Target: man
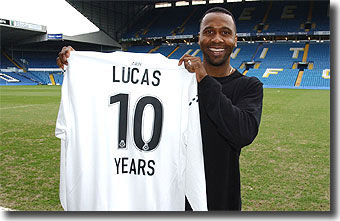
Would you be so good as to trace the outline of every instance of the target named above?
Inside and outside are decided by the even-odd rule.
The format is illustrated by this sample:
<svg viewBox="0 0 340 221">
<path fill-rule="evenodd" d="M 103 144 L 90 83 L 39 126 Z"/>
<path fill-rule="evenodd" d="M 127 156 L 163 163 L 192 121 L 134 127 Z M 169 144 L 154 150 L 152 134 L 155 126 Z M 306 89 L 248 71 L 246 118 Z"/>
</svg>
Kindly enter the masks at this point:
<svg viewBox="0 0 340 221">
<path fill-rule="evenodd" d="M 195 73 L 198 83 L 198 91 L 203 148 L 207 192 L 208 210 L 241 210 L 240 174 L 239 167 L 239 159 L 241 148 L 250 144 L 255 138 L 258 132 L 261 118 L 262 109 L 263 89 L 262 84 L 257 78 L 244 76 L 237 70 L 230 65 L 230 56 L 233 50 L 237 45 L 236 27 L 234 18 L 231 12 L 223 8 L 216 7 L 207 11 L 203 16 L 201 20 L 199 38 L 199 43 L 203 56 L 203 63 L 199 57 L 195 57 L 186 54 L 179 61 L 180 66 L 183 62 L 186 69 L 190 72 Z M 64 47 L 57 58 L 57 63 L 59 67 L 63 68 L 69 56 L 69 51 L 74 49 L 71 47 Z M 187 210 L 191 210 L 189 203 L 187 203 Z"/>
<path fill-rule="evenodd" d="M 179 61 L 180 66 L 183 62 L 189 72 L 196 73 L 196 77 L 198 82 L 198 93 L 204 157 L 207 192 L 208 210 L 241 210 L 240 178 L 239 163 L 239 159 L 241 148 L 252 143 L 258 132 L 262 111 L 263 89 L 262 84 L 257 78 L 244 76 L 237 70 L 230 65 L 230 56 L 233 50 L 237 45 L 236 27 L 233 15 L 225 9 L 217 7 L 209 10 L 204 14 L 201 20 L 199 38 L 199 43 L 203 56 L 203 63 L 199 57 L 194 57 L 186 54 Z M 189 204 L 187 203 L 188 210 L 190 210 Z"/>
</svg>

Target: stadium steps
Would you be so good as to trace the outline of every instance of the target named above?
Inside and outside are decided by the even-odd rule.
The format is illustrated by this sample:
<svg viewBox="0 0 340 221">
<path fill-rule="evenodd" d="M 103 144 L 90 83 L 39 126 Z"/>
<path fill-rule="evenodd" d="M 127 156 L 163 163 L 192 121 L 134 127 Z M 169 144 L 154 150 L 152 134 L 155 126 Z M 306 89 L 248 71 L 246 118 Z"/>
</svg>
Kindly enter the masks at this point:
<svg viewBox="0 0 340 221">
<path fill-rule="evenodd" d="M 296 86 L 294 87 L 299 87 L 301 84 L 302 79 L 304 72 L 303 70 L 300 70 L 297 77 L 296 81 L 294 85 Z M 309 49 L 309 44 L 308 41 L 305 45 L 304 52 L 302 60 L 302 62 L 306 62 L 307 60 Z M 297 65 L 296 66 L 296 62 L 293 66 L 293 69 L 295 69 Z"/>
<path fill-rule="evenodd" d="M 232 52 L 231 57 L 232 59 L 236 59 L 237 56 L 241 49 L 239 48 L 234 48 L 236 49 Z"/>
<path fill-rule="evenodd" d="M 55 80 L 53 74 L 49 74 L 50 82 L 51 80 L 52 85 L 56 85 Z"/>
<path fill-rule="evenodd" d="M 265 58 L 268 51 L 268 48 L 264 48 L 261 53 L 259 58 L 262 59 L 264 59 Z"/>
<path fill-rule="evenodd" d="M 168 59 L 172 54 L 178 50 L 180 46 L 178 44 L 175 49 L 168 55 L 167 54 Z"/>
<path fill-rule="evenodd" d="M 255 62 L 254 69 L 259 69 L 260 65 L 260 62 Z"/>
<path fill-rule="evenodd" d="M 160 13 L 157 17 L 156 15 L 155 18 L 149 23 L 148 24 L 144 30 L 141 35 L 146 35 L 148 32 L 153 23 L 159 19 L 160 15 Z M 140 37 L 138 33 L 136 33 L 135 37 L 136 35 L 136 37 Z"/>
<path fill-rule="evenodd" d="M 30 79 L 29 80 L 34 82 L 38 84 L 44 84 L 42 82 L 38 81 L 35 79 L 31 77 L 31 73 L 30 72 L 26 72 L 25 75 L 21 74 L 21 76 L 25 77 L 26 79 Z"/>
<path fill-rule="evenodd" d="M 157 46 L 153 48 L 147 53 L 152 53 L 156 51 L 161 47 L 159 46 Z"/>
<path fill-rule="evenodd" d="M 260 50 L 262 47 L 263 49 L 263 43 L 260 43 L 257 47 L 251 59 L 253 62 L 257 54 Z"/>
<path fill-rule="evenodd" d="M 192 56 L 196 56 L 200 51 L 200 49 L 196 49 L 192 54 Z"/>
<path fill-rule="evenodd" d="M 302 78 L 304 71 L 299 71 L 298 76 L 294 85 L 295 87 L 299 87 L 301 84 Z"/>
<path fill-rule="evenodd" d="M 304 52 L 302 60 L 302 62 L 306 62 L 307 60 L 307 58 L 309 50 L 309 46 L 310 46 L 308 42 L 305 44 Z"/>
<path fill-rule="evenodd" d="M 309 11 L 308 15 L 307 22 L 311 22 L 312 21 L 312 17 L 313 11 L 314 3 L 312 0 L 310 3 Z M 311 30 L 309 28 L 305 28 L 305 31 L 308 32 Z"/>
<path fill-rule="evenodd" d="M 171 34 L 172 32 L 172 36 L 174 36 L 178 33 L 180 33 L 180 34 L 184 32 L 184 27 L 190 19 L 196 12 L 198 8 L 197 6 L 187 17 L 178 29 L 176 28 L 173 30 L 172 30 Z"/>
<path fill-rule="evenodd" d="M 27 72 L 27 70 L 24 66 L 19 64 L 20 63 L 14 60 L 16 59 L 14 59 L 10 56 L 3 50 L 2 49 L 2 53 L 4 56 L 6 58 L 13 64 L 18 68 L 24 71 L 25 72 Z"/>
<path fill-rule="evenodd" d="M 268 24 L 266 24 L 265 24 L 266 22 L 271 10 L 272 6 L 272 2 L 269 2 L 269 4 L 265 14 L 262 20 L 262 24 L 264 24 L 266 25 L 264 25 L 263 30 L 267 30 L 269 26 Z M 261 33 L 262 31 L 262 29 L 258 29 L 258 25 L 255 26 L 255 27 L 257 31 L 257 33 Z"/>
<path fill-rule="evenodd" d="M 186 54 L 190 54 L 193 50 L 194 49 L 189 49 L 184 53 Z"/>
<path fill-rule="evenodd" d="M 32 84 L 32 83 L 35 84 L 33 83 L 37 84 L 41 84 L 41 83 L 34 79 L 29 76 L 30 73 L 29 72 L 25 72 L 25 74 L 18 72 L 11 72 L 14 74 L 18 75 L 23 79 L 20 79 L 21 83 L 23 80 L 25 83 Z"/>
</svg>

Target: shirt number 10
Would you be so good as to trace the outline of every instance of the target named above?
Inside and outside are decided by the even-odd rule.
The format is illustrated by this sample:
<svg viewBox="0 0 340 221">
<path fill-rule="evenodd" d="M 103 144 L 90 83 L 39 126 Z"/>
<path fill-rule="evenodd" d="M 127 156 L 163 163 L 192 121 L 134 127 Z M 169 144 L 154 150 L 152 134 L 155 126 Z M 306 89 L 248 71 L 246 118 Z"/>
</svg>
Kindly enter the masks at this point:
<svg viewBox="0 0 340 221">
<path fill-rule="evenodd" d="M 156 148 L 159 144 L 162 130 L 163 118 L 163 110 L 162 103 L 156 97 L 148 96 L 144 96 L 139 99 L 136 103 L 135 109 L 133 115 L 133 139 L 135 146 L 139 149 L 143 151 L 150 151 Z M 119 110 L 119 121 L 118 144 L 118 148 L 126 148 L 126 142 L 128 126 L 128 122 L 129 94 L 125 94 L 121 93 L 110 97 L 110 104 L 120 103 Z M 143 115 L 146 105 L 152 105 L 154 112 L 154 119 L 153 124 L 152 135 L 149 141 L 145 141 L 142 136 L 142 129 Z"/>
</svg>

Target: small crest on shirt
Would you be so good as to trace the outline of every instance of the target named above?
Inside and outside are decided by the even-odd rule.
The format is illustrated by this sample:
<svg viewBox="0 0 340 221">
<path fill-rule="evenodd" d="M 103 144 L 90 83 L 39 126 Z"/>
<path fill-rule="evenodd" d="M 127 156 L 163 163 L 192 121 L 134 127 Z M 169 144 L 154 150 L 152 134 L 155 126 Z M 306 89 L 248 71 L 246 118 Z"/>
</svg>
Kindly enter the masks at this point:
<svg viewBox="0 0 340 221">
<path fill-rule="evenodd" d="M 126 145 L 124 140 L 121 140 L 119 144 L 120 149 L 121 148 L 125 148 Z"/>
</svg>

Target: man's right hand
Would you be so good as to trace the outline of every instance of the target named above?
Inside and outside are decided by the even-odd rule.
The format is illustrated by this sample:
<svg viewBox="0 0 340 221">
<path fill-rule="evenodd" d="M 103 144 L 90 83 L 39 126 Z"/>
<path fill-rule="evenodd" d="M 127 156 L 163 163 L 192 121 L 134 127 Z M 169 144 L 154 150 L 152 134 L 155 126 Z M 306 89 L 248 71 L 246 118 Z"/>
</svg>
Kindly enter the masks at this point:
<svg viewBox="0 0 340 221">
<path fill-rule="evenodd" d="M 60 51 L 58 56 L 56 60 L 56 62 L 59 67 L 60 68 L 64 70 L 64 65 L 68 65 L 67 58 L 71 57 L 70 56 L 70 51 L 76 51 L 70 46 L 65 47 L 67 46 L 63 47 L 61 51 Z"/>
</svg>

